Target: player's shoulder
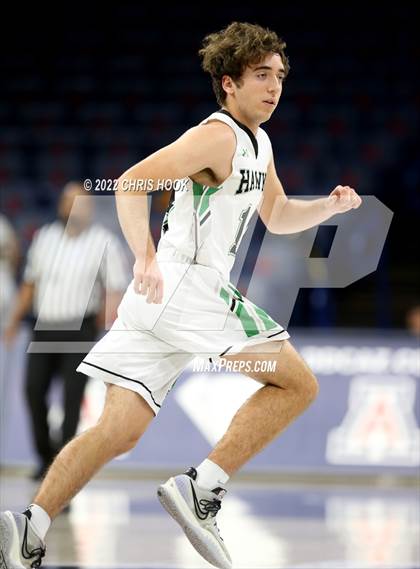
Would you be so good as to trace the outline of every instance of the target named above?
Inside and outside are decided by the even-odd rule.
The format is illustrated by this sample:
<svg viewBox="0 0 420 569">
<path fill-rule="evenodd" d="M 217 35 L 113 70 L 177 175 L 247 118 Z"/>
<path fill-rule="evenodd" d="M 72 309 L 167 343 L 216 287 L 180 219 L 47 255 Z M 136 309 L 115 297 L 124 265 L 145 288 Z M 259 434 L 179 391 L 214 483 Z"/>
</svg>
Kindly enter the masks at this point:
<svg viewBox="0 0 420 569">
<path fill-rule="evenodd" d="M 267 132 L 260 126 L 258 128 L 257 134 L 257 138 L 259 137 L 265 141 L 267 141 L 271 143 L 270 138 Z"/>
<path fill-rule="evenodd" d="M 269 154 L 272 154 L 272 146 L 270 138 L 266 131 L 260 126 L 258 129 L 257 134 L 257 139 L 260 146 L 262 145 L 266 150 Z"/>
<path fill-rule="evenodd" d="M 194 151 L 199 149 L 200 153 L 203 153 L 217 157 L 233 152 L 236 145 L 236 137 L 234 132 L 227 124 L 217 120 L 212 120 L 203 124 L 201 123 L 191 128 L 185 132 L 182 138 L 188 150 Z"/>
<path fill-rule="evenodd" d="M 200 123 L 203 127 L 207 127 L 207 132 L 210 132 L 210 130 L 218 135 L 218 136 L 227 140 L 236 140 L 235 128 L 235 124 L 233 119 L 229 116 L 222 113 L 223 112 L 216 111 L 209 116 Z"/>
<path fill-rule="evenodd" d="M 197 136 L 205 138 L 210 138 L 214 142 L 219 143 L 224 141 L 228 142 L 235 139 L 235 135 L 233 129 L 226 123 L 216 117 L 211 117 L 207 122 L 201 123 L 191 128 L 188 132 L 193 132 Z"/>
</svg>

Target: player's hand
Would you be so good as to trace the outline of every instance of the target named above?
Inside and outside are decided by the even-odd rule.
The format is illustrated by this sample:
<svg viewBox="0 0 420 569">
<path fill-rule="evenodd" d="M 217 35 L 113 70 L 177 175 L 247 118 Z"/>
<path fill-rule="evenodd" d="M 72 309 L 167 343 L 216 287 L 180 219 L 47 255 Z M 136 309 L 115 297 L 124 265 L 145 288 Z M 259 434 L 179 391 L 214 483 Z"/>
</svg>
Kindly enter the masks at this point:
<svg viewBox="0 0 420 569">
<path fill-rule="evenodd" d="M 343 213 L 352 209 L 356 209 L 362 204 L 362 200 L 358 194 L 356 193 L 354 189 L 348 186 L 344 186 L 338 185 L 331 193 L 327 199 L 327 207 L 331 210 L 333 214 L 338 213 Z"/>
<path fill-rule="evenodd" d="M 134 281 L 134 289 L 137 294 L 146 295 L 146 303 L 152 303 L 159 304 L 162 302 L 163 294 L 163 278 L 155 256 L 153 260 L 141 259 L 136 259 L 133 269 Z"/>
</svg>

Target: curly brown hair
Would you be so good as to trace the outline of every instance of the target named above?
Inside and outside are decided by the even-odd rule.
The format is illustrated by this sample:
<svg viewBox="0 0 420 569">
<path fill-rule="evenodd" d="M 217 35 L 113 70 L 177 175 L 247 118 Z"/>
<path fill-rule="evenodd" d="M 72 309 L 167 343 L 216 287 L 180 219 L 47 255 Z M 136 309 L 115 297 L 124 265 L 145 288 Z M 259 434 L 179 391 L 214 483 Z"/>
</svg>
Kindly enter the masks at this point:
<svg viewBox="0 0 420 569">
<path fill-rule="evenodd" d="M 203 41 L 203 46 L 198 52 L 202 60 L 202 68 L 211 75 L 213 88 L 218 103 L 222 106 L 227 95 L 222 86 L 222 77 L 227 74 L 239 85 L 241 76 L 248 65 L 259 63 L 269 53 L 278 53 L 282 59 L 286 77 L 290 69 L 288 58 L 285 53 L 286 43 L 273 31 L 255 24 L 233 22 L 223 30 L 207 35 Z"/>
</svg>

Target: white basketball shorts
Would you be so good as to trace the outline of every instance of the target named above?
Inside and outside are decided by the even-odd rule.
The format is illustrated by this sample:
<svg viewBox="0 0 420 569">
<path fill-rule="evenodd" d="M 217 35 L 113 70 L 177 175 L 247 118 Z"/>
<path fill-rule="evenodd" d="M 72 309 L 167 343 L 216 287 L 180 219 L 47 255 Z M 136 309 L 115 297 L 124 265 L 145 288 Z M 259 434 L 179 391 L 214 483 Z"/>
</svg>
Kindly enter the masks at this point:
<svg viewBox="0 0 420 569">
<path fill-rule="evenodd" d="M 134 293 L 133 282 L 129 285 L 118 309 L 118 317 L 109 331 L 90 351 L 76 370 L 85 374 L 139 393 L 157 414 L 167 394 L 183 370 L 196 356 L 217 361 L 220 357 L 238 353 L 246 347 L 264 342 L 289 339 L 289 334 L 263 310 L 244 297 L 214 269 L 201 265 L 159 259 L 159 266 L 163 276 L 164 295 L 162 304 L 147 304 L 146 296 Z"/>
</svg>

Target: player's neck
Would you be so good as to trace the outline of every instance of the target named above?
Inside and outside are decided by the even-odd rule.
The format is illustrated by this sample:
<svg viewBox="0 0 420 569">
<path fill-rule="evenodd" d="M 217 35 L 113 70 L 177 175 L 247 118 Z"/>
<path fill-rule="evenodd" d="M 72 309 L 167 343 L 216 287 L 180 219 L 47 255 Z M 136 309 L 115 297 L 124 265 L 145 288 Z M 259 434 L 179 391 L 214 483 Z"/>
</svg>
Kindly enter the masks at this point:
<svg viewBox="0 0 420 569">
<path fill-rule="evenodd" d="M 222 108 L 226 110 L 230 113 L 232 117 L 245 126 L 250 129 L 252 133 L 256 136 L 260 124 L 253 121 L 237 108 L 230 104 L 224 104 Z"/>
</svg>

